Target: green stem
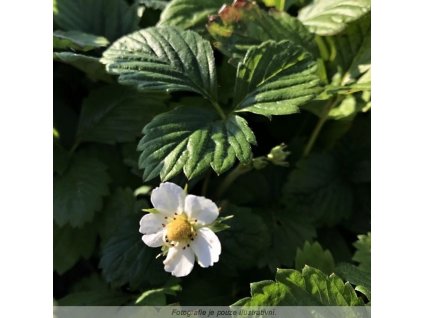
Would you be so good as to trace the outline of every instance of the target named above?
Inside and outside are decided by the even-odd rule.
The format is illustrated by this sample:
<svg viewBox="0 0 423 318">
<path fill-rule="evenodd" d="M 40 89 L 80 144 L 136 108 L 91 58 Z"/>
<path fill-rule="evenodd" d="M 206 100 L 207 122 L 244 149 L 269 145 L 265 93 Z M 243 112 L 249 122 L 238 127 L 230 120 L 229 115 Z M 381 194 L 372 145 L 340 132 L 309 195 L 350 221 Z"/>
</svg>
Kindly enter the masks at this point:
<svg viewBox="0 0 423 318">
<path fill-rule="evenodd" d="M 75 142 L 70 150 L 70 154 L 73 154 L 75 152 L 79 145 L 79 141 L 75 141 Z"/>
<path fill-rule="evenodd" d="M 221 197 L 223 193 L 227 191 L 227 190 L 238 177 L 248 172 L 252 169 L 252 165 L 239 165 L 227 175 L 220 186 L 216 194 L 216 197 L 219 198 Z"/>
<path fill-rule="evenodd" d="M 211 98 L 209 99 L 212 104 L 216 110 L 217 112 L 223 120 L 226 119 L 226 116 L 224 112 L 218 103 L 218 102 Z"/>
<path fill-rule="evenodd" d="M 323 111 L 323 113 L 315 127 L 305 148 L 303 154 L 304 157 L 309 155 L 324 125 L 328 118 L 330 112 L 333 107 L 337 104 L 338 100 L 338 98 L 337 98 L 333 101 L 329 101 L 326 105 Z"/>
</svg>

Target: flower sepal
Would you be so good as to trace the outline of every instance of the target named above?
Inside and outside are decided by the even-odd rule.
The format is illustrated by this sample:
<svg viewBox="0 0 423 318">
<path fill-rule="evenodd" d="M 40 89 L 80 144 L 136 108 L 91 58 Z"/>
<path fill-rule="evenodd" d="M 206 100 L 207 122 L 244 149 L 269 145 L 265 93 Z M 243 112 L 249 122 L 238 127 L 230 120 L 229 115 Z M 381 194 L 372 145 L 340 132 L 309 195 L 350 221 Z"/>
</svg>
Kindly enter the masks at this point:
<svg viewBox="0 0 423 318">
<path fill-rule="evenodd" d="M 155 214 L 159 214 L 160 213 L 157 209 L 153 208 L 149 208 L 147 209 L 142 209 L 142 211 L 149 213 Z"/>
<path fill-rule="evenodd" d="M 224 223 L 224 222 L 233 218 L 234 216 L 232 215 L 228 215 L 230 216 L 221 217 L 217 218 L 215 222 L 214 222 L 208 226 L 213 232 L 217 233 L 230 228 L 230 226 L 229 225 Z"/>
</svg>

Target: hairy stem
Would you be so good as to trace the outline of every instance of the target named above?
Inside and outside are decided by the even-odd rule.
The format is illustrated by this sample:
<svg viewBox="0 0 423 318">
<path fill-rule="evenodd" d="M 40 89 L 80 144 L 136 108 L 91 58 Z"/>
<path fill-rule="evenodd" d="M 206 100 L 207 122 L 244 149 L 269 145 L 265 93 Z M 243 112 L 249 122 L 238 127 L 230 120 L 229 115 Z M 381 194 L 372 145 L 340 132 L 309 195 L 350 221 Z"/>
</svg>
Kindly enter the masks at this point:
<svg viewBox="0 0 423 318">
<path fill-rule="evenodd" d="M 334 99 L 336 100 L 330 101 L 325 105 L 323 112 L 323 113 L 315 127 L 308 141 L 303 153 L 303 157 L 308 156 L 312 149 L 322 129 L 328 118 L 328 116 L 332 108 L 337 104 L 338 100 L 338 98 Z"/>
</svg>

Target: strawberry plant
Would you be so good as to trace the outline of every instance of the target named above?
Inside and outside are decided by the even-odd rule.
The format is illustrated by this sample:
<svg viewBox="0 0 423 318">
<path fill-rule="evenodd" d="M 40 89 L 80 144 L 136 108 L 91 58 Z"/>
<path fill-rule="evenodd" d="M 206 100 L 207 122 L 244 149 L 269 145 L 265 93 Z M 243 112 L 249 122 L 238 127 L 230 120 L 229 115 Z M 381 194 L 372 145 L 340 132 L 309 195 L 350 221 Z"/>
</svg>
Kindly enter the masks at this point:
<svg viewBox="0 0 423 318">
<path fill-rule="evenodd" d="M 285 1 L 215 0 L 53 0 L 54 117 L 53 121 L 54 179 L 54 297 L 58 305 L 143 305 L 326 306 L 363 306 L 371 303 L 370 262 L 370 119 L 371 115 L 370 0 L 289 0 Z"/>
</svg>

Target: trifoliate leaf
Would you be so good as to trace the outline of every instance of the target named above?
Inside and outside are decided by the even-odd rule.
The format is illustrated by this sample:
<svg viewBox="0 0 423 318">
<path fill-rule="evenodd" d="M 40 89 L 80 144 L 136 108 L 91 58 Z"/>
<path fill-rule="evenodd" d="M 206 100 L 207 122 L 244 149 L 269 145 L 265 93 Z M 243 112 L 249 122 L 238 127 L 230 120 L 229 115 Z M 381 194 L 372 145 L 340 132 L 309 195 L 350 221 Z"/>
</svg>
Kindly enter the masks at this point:
<svg viewBox="0 0 423 318">
<path fill-rule="evenodd" d="M 169 4 L 163 11 L 160 18 L 159 25 L 176 26 L 185 29 L 197 27 L 203 29 L 209 16 L 217 13 L 222 5 L 230 1 L 231 0 L 172 0 Z"/>
<path fill-rule="evenodd" d="M 314 222 L 332 225 L 343 219 L 347 218 L 351 215 L 353 207 L 353 194 L 351 185 L 348 180 L 344 178 L 342 171 L 343 167 L 335 157 L 328 153 L 316 153 L 298 162 L 295 170 L 293 170 L 284 188 L 284 202 L 290 206 L 294 206 L 296 211 L 307 217 Z"/>
<path fill-rule="evenodd" d="M 298 45 L 302 46 L 311 53 L 317 56 L 317 47 L 314 41 L 314 35 L 309 32 L 301 22 L 297 19 L 284 12 L 277 12 L 270 14 L 264 11 L 254 2 L 237 0 L 231 5 L 227 5 L 220 10 L 219 14 L 211 17 L 207 26 L 208 31 L 214 40 L 213 45 L 226 55 L 238 61 L 244 57 L 247 51 L 251 46 L 258 45 L 268 40 L 280 41 L 285 40 L 289 40 Z"/>
<path fill-rule="evenodd" d="M 110 182 L 110 178 L 106 170 L 106 166 L 96 158 L 80 153 L 76 153 L 73 157 L 66 171 L 61 175 L 54 176 L 53 181 L 53 202 L 54 220 L 60 226 L 67 224 L 73 227 L 80 227 L 94 218 L 95 212 L 99 211 L 102 207 L 103 201 L 103 197 L 109 193 L 108 186 Z"/>
<path fill-rule="evenodd" d="M 274 115 L 282 115 L 294 113 L 299 111 L 298 106 L 311 100 L 321 91 L 319 84 L 319 79 L 316 74 L 317 66 L 311 55 L 300 47 L 293 44 L 289 41 L 282 41 L 277 43 L 272 41 L 268 41 L 259 46 L 250 48 L 247 53 L 243 61 L 238 65 L 237 78 L 235 86 L 234 99 L 235 108 L 237 112 L 251 112 L 267 116 Z"/>
<path fill-rule="evenodd" d="M 53 7 L 54 21 L 62 30 L 71 30 L 80 31 L 100 36 L 104 36 L 112 42 L 121 36 L 136 30 L 139 20 L 137 13 L 137 4 L 130 6 L 123 0 L 53 0 Z"/>
<path fill-rule="evenodd" d="M 251 297 L 247 299 L 243 299 L 231 306 L 352 306 L 363 305 L 362 300 L 358 297 L 353 288 L 349 283 L 344 283 L 339 277 L 334 274 L 327 276 L 319 270 L 306 265 L 301 272 L 290 269 L 278 269 L 276 275 L 276 281 L 267 281 L 252 284 L 251 293 Z"/>
<path fill-rule="evenodd" d="M 236 157 L 242 163 L 248 163 L 252 158 L 251 145 L 256 143 L 254 135 L 243 118 L 235 115 L 231 115 L 225 119 L 221 119 L 215 111 L 204 108 L 187 106 L 177 108 L 171 111 L 157 116 L 148 124 L 144 128 L 143 132 L 145 135 L 141 140 L 137 149 L 142 152 L 139 158 L 139 167 L 144 170 L 144 180 L 149 180 L 159 175 L 162 181 L 168 180 L 183 171 L 189 180 L 200 175 L 210 167 L 218 174 L 225 172 L 235 163 Z"/>
<path fill-rule="evenodd" d="M 313 3 L 301 9 L 298 15 L 298 19 L 308 27 L 310 31 L 319 35 L 334 35 L 342 31 L 347 25 L 349 23 L 358 19 L 365 14 L 370 11 L 370 0 L 315 0 Z"/>
<path fill-rule="evenodd" d="M 300 271 L 306 264 L 312 267 L 317 268 L 328 275 L 334 272 L 335 268 L 335 263 L 331 253 L 329 250 L 324 250 L 318 242 L 314 242 L 310 244 L 307 240 L 302 249 L 297 249 L 297 252 L 295 260 L 295 268 Z"/>
<path fill-rule="evenodd" d="M 92 224 L 86 224 L 83 228 L 76 229 L 66 225 L 66 226 L 61 227 L 54 223 L 53 226 L 53 265 L 54 269 L 58 274 L 62 274 L 71 268 L 82 258 L 86 259 L 90 257 L 95 248 L 97 232 L 95 230 Z"/>
<path fill-rule="evenodd" d="M 198 93 L 208 98 L 216 100 L 217 92 L 216 74 L 213 52 L 209 42 L 193 31 L 184 31 L 171 27 L 154 27 L 138 31 L 126 36 L 117 41 L 103 53 L 102 63 L 106 64 L 106 68 L 109 73 L 117 75 L 119 83 L 136 87 L 141 91 L 189 91 Z"/>
<path fill-rule="evenodd" d="M 140 217 L 139 213 L 127 217 L 119 224 L 114 232 L 102 247 L 100 263 L 99 266 L 102 270 L 103 275 L 106 280 L 114 286 L 122 286 L 128 284 L 131 289 L 136 289 L 145 284 L 160 284 L 165 282 L 169 274 L 163 271 L 161 260 L 156 259 L 156 255 L 161 251 L 150 248 L 143 243 L 139 231 L 139 223 Z"/>
<path fill-rule="evenodd" d="M 103 37 L 82 32 L 78 31 L 59 31 L 61 30 L 53 32 L 53 48 L 56 49 L 68 50 L 70 49 L 79 50 L 85 52 L 93 49 L 107 46 L 109 43 L 107 39 Z"/>
<path fill-rule="evenodd" d="M 266 249 L 262 257 L 259 261 L 259 265 L 266 264 L 273 270 L 278 267 L 284 266 L 291 267 L 295 260 L 296 252 L 297 248 L 302 247 L 307 240 L 310 241 L 317 235 L 315 229 L 308 219 L 299 217 L 288 212 L 277 208 L 267 209 L 256 209 L 257 213 L 262 216 L 267 225 L 271 235 L 271 244 L 270 248 Z"/>
<path fill-rule="evenodd" d="M 359 263 L 359 264 L 358 268 L 366 272 L 370 272 L 371 270 L 371 233 L 366 234 L 368 235 L 360 235 L 358 236 L 358 240 L 353 244 L 356 248 L 357 250 L 353 256 L 353 260 Z"/>
<path fill-rule="evenodd" d="M 224 266 L 226 272 L 233 272 L 240 268 L 242 270 L 255 268 L 257 259 L 261 257 L 264 251 L 269 248 L 271 241 L 270 233 L 262 217 L 254 213 L 248 208 L 242 208 L 235 206 L 230 206 L 224 209 L 229 213 L 233 214 L 233 218 L 225 222 L 230 226 L 230 230 L 221 232 L 219 236 L 222 246 L 221 266 Z"/>
<path fill-rule="evenodd" d="M 54 52 L 53 57 L 54 61 L 60 62 L 68 64 L 85 73 L 90 79 L 94 81 L 99 81 L 112 82 L 112 77 L 107 73 L 103 64 L 101 64 L 98 58 L 76 53 L 70 52 Z"/>
<path fill-rule="evenodd" d="M 125 142 L 133 141 L 136 137 L 141 135 L 142 128 L 157 114 L 166 110 L 163 96 L 141 94 L 131 88 L 114 85 L 108 85 L 92 91 L 88 97 L 83 101 L 77 136 L 80 141 L 89 141 L 106 143 Z"/>
</svg>

